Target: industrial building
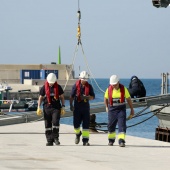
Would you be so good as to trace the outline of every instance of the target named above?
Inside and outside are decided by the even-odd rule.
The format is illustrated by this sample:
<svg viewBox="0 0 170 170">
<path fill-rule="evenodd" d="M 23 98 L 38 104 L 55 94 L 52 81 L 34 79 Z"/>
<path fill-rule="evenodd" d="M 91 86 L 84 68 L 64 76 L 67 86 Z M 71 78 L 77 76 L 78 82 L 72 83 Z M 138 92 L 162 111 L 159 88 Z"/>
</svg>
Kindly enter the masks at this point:
<svg viewBox="0 0 170 170">
<path fill-rule="evenodd" d="M 72 65 L 60 64 L 52 63 L 50 64 L 30 64 L 32 65 L 20 64 L 15 65 L 13 64 L 1 64 L 0 67 L 0 82 L 1 86 L 8 85 L 13 89 L 8 92 L 10 92 L 7 97 L 13 99 L 11 98 L 15 98 L 22 97 L 20 98 L 30 97 L 37 98 L 38 96 L 39 90 L 42 86 L 48 74 L 52 72 L 56 74 L 58 80 L 57 81 L 64 89 L 66 97 L 68 97 L 72 86 L 75 82 L 76 80 L 74 77 L 74 71 L 72 71 Z"/>
<path fill-rule="evenodd" d="M 51 72 L 55 72 L 58 79 L 59 80 L 75 79 L 74 78 L 74 72 L 72 71 L 71 70 L 73 65 L 59 64 L 51 63 L 53 64 L 37 64 L 32 65 L 20 64 L 15 65 L 11 64 L 1 64 L 0 67 L 0 82 L 6 82 L 10 84 L 22 84 L 24 83 L 24 79 L 39 79 L 43 80 L 46 79 L 46 75 Z M 70 74 L 70 76 L 69 78 L 69 74 Z M 70 71 L 71 71 L 71 74 L 70 73 Z"/>
</svg>

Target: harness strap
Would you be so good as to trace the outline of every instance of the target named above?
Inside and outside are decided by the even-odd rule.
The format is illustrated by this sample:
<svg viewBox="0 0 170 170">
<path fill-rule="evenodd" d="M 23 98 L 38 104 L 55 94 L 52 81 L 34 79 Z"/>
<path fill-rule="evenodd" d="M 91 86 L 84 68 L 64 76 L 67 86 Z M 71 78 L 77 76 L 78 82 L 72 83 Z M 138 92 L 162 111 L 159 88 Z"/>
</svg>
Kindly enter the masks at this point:
<svg viewBox="0 0 170 170">
<path fill-rule="evenodd" d="M 124 86 L 121 84 L 119 84 L 120 92 L 121 94 L 120 99 L 120 103 L 124 103 L 125 99 L 124 100 L 125 91 Z M 112 96 L 113 90 L 113 86 L 111 85 L 109 85 L 108 90 L 109 96 L 109 100 L 111 107 L 113 104 L 113 100 Z"/>
<path fill-rule="evenodd" d="M 46 80 L 45 85 L 45 91 L 48 103 L 51 104 L 50 90 L 50 87 L 48 82 Z M 59 99 L 58 86 L 57 82 L 55 82 L 53 86 L 54 88 L 54 97 L 55 99 Z"/>
<path fill-rule="evenodd" d="M 78 80 L 76 83 L 77 94 L 77 98 L 80 103 L 81 100 L 81 87 L 80 89 L 81 84 L 81 80 Z M 85 95 L 88 96 L 89 94 L 89 84 L 90 83 L 86 82 L 85 87 Z"/>
</svg>

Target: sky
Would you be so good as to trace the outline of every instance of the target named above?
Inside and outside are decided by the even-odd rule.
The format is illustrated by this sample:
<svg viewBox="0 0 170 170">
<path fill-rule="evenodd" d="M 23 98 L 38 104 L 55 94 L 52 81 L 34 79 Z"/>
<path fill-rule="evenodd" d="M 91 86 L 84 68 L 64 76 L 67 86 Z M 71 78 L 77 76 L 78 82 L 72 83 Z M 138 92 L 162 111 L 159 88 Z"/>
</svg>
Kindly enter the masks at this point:
<svg viewBox="0 0 170 170">
<path fill-rule="evenodd" d="M 140 78 L 161 78 L 161 73 L 166 73 L 170 71 L 170 8 L 155 8 L 152 4 L 152 0 L 124 0 L 120 1 L 110 0 L 78 0 L 63 0 L 0 0 L 0 54 L 1 64 L 49 64 L 58 60 L 58 50 L 60 45 L 61 55 L 61 64 L 71 64 L 74 60 L 74 69 L 77 76 L 81 70 L 86 70 L 95 78 L 108 78 L 115 73 L 121 78 L 129 78 L 133 75 L 136 75 Z M 78 5 L 81 12 L 81 18 L 80 22 L 81 30 L 81 38 L 82 46 L 77 44 L 78 40 L 76 36 L 77 32 L 78 19 L 77 17 Z"/>
</svg>

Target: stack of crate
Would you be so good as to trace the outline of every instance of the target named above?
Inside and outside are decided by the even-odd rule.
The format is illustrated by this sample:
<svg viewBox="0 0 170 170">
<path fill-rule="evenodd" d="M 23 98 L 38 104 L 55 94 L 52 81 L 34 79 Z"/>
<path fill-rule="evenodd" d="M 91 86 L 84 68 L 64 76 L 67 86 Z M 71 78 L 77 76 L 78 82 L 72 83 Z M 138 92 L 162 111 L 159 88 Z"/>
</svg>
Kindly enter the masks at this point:
<svg viewBox="0 0 170 170">
<path fill-rule="evenodd" d="M 166 142 L 170 142 L 170 129 L 169 128 L 165 128 L 160 127 L 156 128 L 155 136 L 155 140 L 163 141 Z"/>
</svg>

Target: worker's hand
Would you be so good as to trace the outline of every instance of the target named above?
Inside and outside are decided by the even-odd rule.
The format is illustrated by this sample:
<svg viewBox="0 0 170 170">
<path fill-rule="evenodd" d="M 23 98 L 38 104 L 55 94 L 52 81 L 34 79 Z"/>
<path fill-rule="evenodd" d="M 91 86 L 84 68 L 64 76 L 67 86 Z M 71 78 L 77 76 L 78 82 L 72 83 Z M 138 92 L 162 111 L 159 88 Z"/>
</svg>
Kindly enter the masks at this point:
<svg viewBox="0 0 170 170">
<path fill-rule="evenodd" d="M 65 115 L 65 106 L 62 106 L 60 113 L 61 115 Z"/>
<path fill-rule="evenodd" d="M 73 105 L 70 105 L 70 110 L 73 111 L 74 111 L 74 109 Z"/>
<path fill-rule="evenodd" d="M 106 111 L 108 114 L 108 107 L 106 107 Z"/>
<path fill-rule="evenodd" d="M 82 95 L 81 98 L 81 100 L 89 100 L 90 98 L 90 96 Z"/>
<path fill-rule="evenodd" d="M 130 114 L 127 118 L 127 120 L 128 120 L 132 119 L 133 115 Z"/>
<path fill-rule="evenodd" d="M 37 109 L 37 112 L 36 112 L 38 116 L 41 116 L 42 115 L 42 111 L 39 106 Z"/>
</svg>

